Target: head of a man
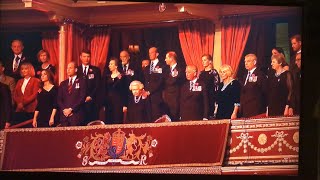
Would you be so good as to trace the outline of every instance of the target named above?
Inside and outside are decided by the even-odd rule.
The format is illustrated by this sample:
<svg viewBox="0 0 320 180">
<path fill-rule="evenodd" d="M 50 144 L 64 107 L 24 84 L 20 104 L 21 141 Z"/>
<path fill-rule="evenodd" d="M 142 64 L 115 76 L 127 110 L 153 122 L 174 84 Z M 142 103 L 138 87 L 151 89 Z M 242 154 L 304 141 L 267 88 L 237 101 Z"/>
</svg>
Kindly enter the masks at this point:
<svg viewBox="0 0 320 180">
<path fill-rule="evenodd" d="M 128 64 L 130 59 L 130 55 L 128 51 L 124 50 L 120 52 L 120 58 L 122 65 L 127 65 Z"/>
<path fill-rule="evenodd" d="M 158 55 L 159 55 L 158 51 L 156 47 L 151 47 L 149 50 L 149 57 L 151 61 L 157 59 Z"/>
<path fill-rule="evenodd" d="M 67 75 L 70 77 L 74 76 L 75 74 L 76 76 L 77 68 L 76 62 L 72 61 L 68 63 L 67 68 Z"/>
<path fill-rule="evenodd" d="M 296 52 L 300 50 L 301 50 L 302 43 L 301 41 L 301 37 L 298 33 L 297 35 L 295 35 L 290 38 L 293 51 Z"/>
<path fill-rule="evenodd" d="M 141 63 L 142 69 L 143 69 L 149 65 L 150 64 L 150 60 L 146 59 L 144 59 L 144 61 L 143 59 Z"/>
<path fill-rule="evenodd" d="M 24 48 L 23 43 L 21 40 L 16 39 L 12 41 L 11 46 L 12 52 L 16 55 L 18 55 L 22 53 Z"/>
<path fill-rule="evenodd" d="M 177 60 L 177 56 L 175 52 L 173 51 L 169 51 L 166 55 L 165 60 L 166 64 L 170 66 L 174 65 L 175 64 Z"/>
<path fill-rule="evenodd" d="M 85 66 L 90 64 L 91 54 L 90 50 L 82 50 L 80 54 L 80 60 L 83 65 L 85 65 Z"/>
<path fill-rule="evenodd" d="M 245 68 L 249 71 L 256 67 L 257 59 L 256 55 L 254 54 L 247 54 L 245 57 L 245 61 L 244 59 L 245 64 Z"/>
<path fill-rule="evenodd" d="M 197 67 L 194 65 L 188 65 L 186 68 L 185 73 L 186 71 L 186 76 L 187 80 L 191 81 L 195 79 L 196 77 L 197 79 Z"/>
</svg>

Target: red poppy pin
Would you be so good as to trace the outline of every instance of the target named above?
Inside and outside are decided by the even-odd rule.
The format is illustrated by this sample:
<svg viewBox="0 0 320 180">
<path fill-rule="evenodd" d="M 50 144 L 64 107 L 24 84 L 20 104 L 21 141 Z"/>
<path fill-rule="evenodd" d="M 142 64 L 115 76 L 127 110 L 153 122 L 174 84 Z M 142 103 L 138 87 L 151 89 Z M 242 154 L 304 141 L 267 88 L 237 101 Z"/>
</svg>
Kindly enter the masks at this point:
<svg viewBox="0 0 320 180">
<path fill-rule="evenodd" d="M 90 69 L 89 68 L 89 72 L 92 72 L 94 70 Z"/>
<path fill-rule="evenodd" d="M 37 75 L 40 75 L 41 73 L 41 71 L 37 71 Z"/>
<path fill-rule="evenodd" d="M 118 77 L 119 80 L 120 78 L 121 80 L 122 76 L 120 73 L 117 77 Z"/>
</svg>

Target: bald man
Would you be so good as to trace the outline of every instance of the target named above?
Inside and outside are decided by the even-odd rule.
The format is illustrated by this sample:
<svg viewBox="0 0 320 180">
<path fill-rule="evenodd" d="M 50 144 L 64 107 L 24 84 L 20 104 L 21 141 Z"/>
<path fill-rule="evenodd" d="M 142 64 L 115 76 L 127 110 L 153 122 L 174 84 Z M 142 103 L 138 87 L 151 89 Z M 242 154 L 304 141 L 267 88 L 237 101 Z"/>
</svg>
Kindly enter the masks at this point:
<svg viewBox="0 0 320 180">
<path fill-rule="evenodd" d="M 181 88 L 181 90 L 180 95 L 181 93 L 180 102 L 180 117 L 182 121 L 189 120 L 208 120 L 209 116 L 209 107 L 208 94 L 207 89 L 204 83 L 198 79 L 197 75 L 198 71 L 196 66 L 192 65 L 188 65 L 186 68 L 185 72 L 187 81 L 184 84 Z"/>
<path fill-rule="evenodd" d="M 20 69 L 21 64 L 28 61 L 31 62 L 29 57 L 26 57 L 24 53 L 23 54 L 24 46 L 22 40 L 16 39 L 14 39 L 11 43 L 11 45 L 12 55 L 8 57 L 5 66 L 5 74 L 9 76 L 14 78 L 16 82 L 21 78 Z"/>
<path fill-rule="evenodd" d="M 162 115 L 166 114 L 165 110 L 165 106 L 162 98 L 162 94 L 164 83 L 164 81 L 163 70 L 165 66 L 163 62 L 158 59 L 159 54 L 157 48 L 152 46 L 149 50 L 150 65 L 147 66 L 143 71 L 143 83 L 145 86 L 145 91 L 144 96 L 150 96 L 151 106 L 151 120 L 154 121 L 161 117 Z"/>
</svg>

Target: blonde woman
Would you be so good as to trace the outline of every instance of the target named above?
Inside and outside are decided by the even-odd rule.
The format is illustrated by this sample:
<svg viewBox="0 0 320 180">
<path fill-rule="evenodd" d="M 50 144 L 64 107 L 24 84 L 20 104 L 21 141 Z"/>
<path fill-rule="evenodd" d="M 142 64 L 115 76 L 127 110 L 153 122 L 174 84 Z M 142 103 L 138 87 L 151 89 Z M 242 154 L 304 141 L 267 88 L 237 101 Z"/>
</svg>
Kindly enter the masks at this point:
<svg viewBox="0 0 320 180">
<path fill-rule="evenodd" d="M 35 72 L 34 68 L 31 63 L 27 62 L 26 62 L 22 64 L 20 69 L 20 73 L 22 77 L 17 83 L 14 91 L 13 98 L 15 102 L 16 106 L 15 113 L 14 111 L 13 118 L 13 122 L 9 122 L 5 124 L 7 129 L 10 125 L 21 123 L 22 122 L 33 118 L 34 112 L 37 105 L 37 96 L 40 82 L 39 79 L 35 78 Z"/>
<path fill-rule="evenodd" d="M 280 55 L 273 55 L 271 58 L 271 65 L 273 70 L 274 68 L 275 72 L 275 73 L 268 78 L 268 105 L 266 115 L 269 116 L 282 116 L 293 115 L 293 81 L 291 73 L 284 68 L 285 64 L 285 60 L 284 56 Z"/>
<path fill-rule="evenodd" d="M 54 75 L 56 71 L 55 66 L 54 66 L 49 62 L 50 60 L 50 55 L 48 51 L 43 49 L 39 51 L 37 55 L 38 61 L 42 64 L 37 68 L 36 75 L 39 78 L 41 78 L 41 71 L 46 69 L 51 71 Z"/>
<path fill-rule="evenodd" d="M 219 71 L 221 82 L 219 86 L 215 108 L 216 119 L 236 119 L 238 116 L 238 112 L 240 104 L 240 93 L 241 87 L 239 81 L 233 78 L 233 71 L 230 65 L 222 65 Z"/>
</svg>

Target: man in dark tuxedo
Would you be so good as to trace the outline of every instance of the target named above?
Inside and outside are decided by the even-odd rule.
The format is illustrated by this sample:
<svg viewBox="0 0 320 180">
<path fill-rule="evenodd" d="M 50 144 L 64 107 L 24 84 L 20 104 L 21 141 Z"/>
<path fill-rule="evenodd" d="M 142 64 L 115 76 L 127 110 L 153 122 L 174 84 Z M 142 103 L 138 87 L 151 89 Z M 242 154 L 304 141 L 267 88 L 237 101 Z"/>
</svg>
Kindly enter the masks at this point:
<svg viewBox="0 0 320 180">
<path fill-rule="evenodd" d="M 6 123 L 11 121 L 12 113 L 12 108 L 11 101 L 12 103 L 11 93 L 9 87 L 7 85 L 0 82 L 0 130 L 5 128 L 5 125 Z"/>
<path fill-rule="evenodd" d="M 83 120 L 84 114 L 83 109 L 83 105 L 85 101 L 86 97 L 86 87 L 85 80 L 82 78 L 77 76 L 77 67 L 75 62 L 70 62 L 67 67 L 67 71 L 68 79 L 62 81 L 59 87 L 58 94 L 58 99 L 57 101 L 59 106 L 60 112 L 60 121 L 62 126 L 79 126 L 83 124 Z"/>
<path fill-rule="evenodd" d="M 294 86 L 293 84 L 294 101 L 293 114 L 298 115 L 300 115 L 300 111 L 301 97 L 301 53 L 297 53 L 295 62 L 297 66 L 297 70 L 294 74 L 293 72 L 293 78 Z"/>
<path fill-rule="evenodd" d="M 295 73 L 299 71 L 299 69 L 296 64 L 295 62 L 296 58 L 296 54 L 302 53 L 301 52 L 302 47 L 301 36 L 298 34 L 295 35 L 290 38 L 291 44 L 292 49 L 294 53 L 291 57 L 290 60 L 290 64 L 289 68 L 290 72 Z"/>
<path fill-rule="evenodd" d="M 166 55 L 165 62 L 169 66 L 165 67 L 164 74 L 165 84 L 164 82 L 163 98 L 168 114 L 172 121 L 178 121 L 179 119 L 180 93 L 180 89 L 183 84 L 185 81 L 185 69 L 179 65 L 177 63 L 177 56 L 175 52 L 173 51 L 169 51 Z"/>
<path fill-rule="evenodd" d="M 187 80 L 181 88 L 180 96 L 180 117 L 182 121 L 187 120 L 208 120 L 209 116 L 209 107 L 208 94 L 207 89 L 203 81 L 198 80 L 197 73 L 197 67 L 193 65 L 188 65 L 185 71 Z"/>
<path fill-rule="evenodd" d="M 128 94 L 128 97 L 131 93 L 130 89 L 129 91 L 129 86 L 132 81 L 135 80 L 140 80 L 141 75 L 141 71 L 139 71 L 137 67 L 134 63 L 130 61 L 130 55 L 128 51 L 124 50 L 120 52 L 121 67 L 120 72 L 125 76 L 126 82 L 126 86 L 128 90 L 127 96 Z"/>
<path fill-rule="evenodd" d="M 241 90 L 240 99 L 240 113 L 242 116 L 247 118 L 265 113 L 266 111 L 266 101 L 267 81 L 266 76 L 262 71 L 257 68 L 257 58 L 255 54 L 247 54 L 245 57 L 245 67 L 248 71 L 248 72 L 243 78 L 240 82 L 242 86 Z"/>
<path fill-rule="evenodd" d="M 80 58 L 81 64 L 78 68 L 77 72 L 77 76 L 83 78 L 86 82 L 86 95 L 84 107 L 84 118 L 83 125 L 85 125 L 95 120 L 99 120 L 99 114 L 100 104 L 103 103 L 99 101 L 99 99 L 98 95 L 100 91 L 101 76 L 101 72 L 99 68 L 90 64 L 91 56 L 91 52 L 88 50 L 82 50 L 80 54 Z"/>
<path fill-rule="evenodd" d="M 143 76 L 145 88 L 144 97 L 150 96 L 151 106 L 151 119 L 153 122 L 159 118 L 163 115 L 166 114 L 164 110 L 164 105 L 162 97 L 163 86 L 164 82 L 163 71 L 165 65 L 158 59 L 159 54 L 157 48 L 152 46 L 149 50 L 149 57 L 151 61 L 150 65 L 146 67 L 143 71 Z"/>
<path fill-rule="evenodd" d="M 25 55 L 23 52 L 24 46 L 22 41 L 17 39 L 14 39 L 11 44 L 11 48 L 13 53 L 12 56 L 8 57 L 8 58 L 5 65 L 5 74 L 9 76 L 14 78 L 16 82 L 21 78 L 20 71 L 20 67 L 23 62 L 27 62 L 27 61 L 31 62 L 29 58 L 25 56 Z"/>
</svg>

